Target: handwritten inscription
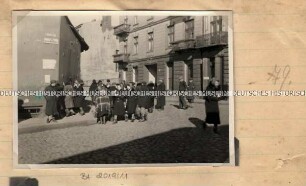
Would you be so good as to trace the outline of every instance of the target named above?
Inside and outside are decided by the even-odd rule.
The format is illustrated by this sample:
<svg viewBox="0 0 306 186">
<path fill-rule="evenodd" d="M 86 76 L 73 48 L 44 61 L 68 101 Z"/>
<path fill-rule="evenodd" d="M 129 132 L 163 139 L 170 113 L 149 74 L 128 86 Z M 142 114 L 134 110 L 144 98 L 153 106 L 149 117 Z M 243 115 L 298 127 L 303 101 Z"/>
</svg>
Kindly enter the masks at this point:
<svg viewBox="0 0 306 186">
<path fill-rule="evenodd" d="M 93 176 L 88 173 L 82 173 L 80 174 L 80 178 L 83 180 L 90 180 L 91 178 L 100 179 L 115 179 L 117 180 L 122 179 L 126 179 L 128 178 L 128 174 L 126 173 L 112 173 L 100 172 L 100 173 L 93 175 Z"/>
<path fill-rule="evenodd" d="M 282 90 L 285 84 L 291 85 L 291 81 L 287 78 L 289 78 L 290 70 L 291 70 L 289 65 L 287 65 L 284 67 L 280 67 L 276 65 L 275 64 L 273 71 L 274 72 L 269 72 L 268 75 L 269 76 L 267 80 L 268 81 L 273 81 L 271 82 L 275 85 L 279 83 L 280 83 L 280 90 Z"/>
</svg>

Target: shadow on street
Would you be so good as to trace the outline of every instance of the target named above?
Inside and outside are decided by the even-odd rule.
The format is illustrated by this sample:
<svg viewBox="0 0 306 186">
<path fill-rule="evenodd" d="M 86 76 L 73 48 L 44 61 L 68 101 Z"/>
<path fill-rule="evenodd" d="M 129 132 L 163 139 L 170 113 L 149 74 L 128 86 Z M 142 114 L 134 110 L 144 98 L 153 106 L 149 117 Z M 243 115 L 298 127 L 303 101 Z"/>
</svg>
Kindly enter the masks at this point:
<svg viewBox="0 0 306 186">
<path fill-rule="evenodd" d="M 229 129 L 228 125 L 220 125 L 220 135 L 214 134 L 210 125 L 204 131 L 201 125 L 201 120 L 197 118 L 188 118 L 197 127 L 188 127 L 176 129 L 166 132 L 135 140 L 117 145 L 79 154 L 72 156 L 63 158 L 48 162 L 44 164 L 116 164 L 159 163 L 228 163 L 229 155 L 229 139 L 228 137 Z"/>
</svg>

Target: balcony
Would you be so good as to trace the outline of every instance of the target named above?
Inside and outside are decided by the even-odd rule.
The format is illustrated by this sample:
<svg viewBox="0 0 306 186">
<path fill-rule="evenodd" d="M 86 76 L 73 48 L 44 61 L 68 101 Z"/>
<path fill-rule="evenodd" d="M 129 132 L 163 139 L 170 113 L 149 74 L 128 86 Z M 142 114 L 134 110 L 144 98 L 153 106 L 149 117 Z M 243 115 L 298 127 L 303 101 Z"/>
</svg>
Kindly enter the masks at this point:
<svg viewBox="0 0 306 186">
<path fill-rule="evenodd" d="M 196 46 L 197 48 L 206 47 L 221 45 L 227 45 L 228 43 L 228 32 L 215 32 L 217 33 L 212 33 L 206 34 L 199 36 L 196 37 Z"/>
<path fill-rule="evenodd" d="M 195 40 L 193 39 L 184 39 L 186 40 L 175 41 L 171 43 L 172 47 L 172 50 L 175 51 L 185 50 L 190 49 L 194 49 L 195 47 Z"/>
<path fill-rule="evenodd" d="M 114 28 L 114 34 L 119 36 L 122 35 L 128 34 L 130 31 L 130 25 L 128 24 L 122 24 L 120 25 L 119 25 L 115 27 Z"/>
<path fill-rule="evenodd" d="M 114 63 L 117 63 L 122 62 L 127 63 L 129 60 L 129 54 L 116 54 L 112 56 L 114 57 Z"/>
</svg>

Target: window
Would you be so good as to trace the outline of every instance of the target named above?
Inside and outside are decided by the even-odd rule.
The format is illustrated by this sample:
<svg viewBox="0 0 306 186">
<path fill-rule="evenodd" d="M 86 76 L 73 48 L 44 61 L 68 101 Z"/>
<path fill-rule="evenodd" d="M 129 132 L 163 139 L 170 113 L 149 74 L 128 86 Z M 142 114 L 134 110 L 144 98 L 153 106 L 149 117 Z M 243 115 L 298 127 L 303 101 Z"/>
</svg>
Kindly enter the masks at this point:
<svg viewBox="0 0 306 186">
<path fill-rule="evenodd" d="M 138 67 L 133 67 L 132 71 L 133 69 L 133 82 L 138 82 Z"/>
<path fill-rule="evenodd" d="M 125 40 L 124 43 L 124 54 L 127 54 L 127 40 Z"/>
<path fill-rule="evenodd" d="M 222 16 L 213 16 L 211 23 L 211 33 L 217 33 L 222 31 Z"/>
<path fill-rule="evenodd" d="M 137 25 L 138 24 L 138 20 L 137 16 L 134 16 L 134 25 Z"/>
<path fill-rule="evenodd" d="M 116 64 L 115 68 L 115 72 L 119 72 L 119 64 L 118 63 L 114 63 Z"/>
<path fill-rule="evenodd" d="M 189 20 L 185 22 L 185 39 L 193 39 L 194 37 L 194 20 Z"/>
<path fill-rule="evenodd" d="M 125 16 L 124 20 L 124 24 L 128 24 L 128 16 Z"/>
<path fill-rule="evenodd" d="M 167 27 L 168 29 L 168 46 L 170 46 L 173 41 L 174 43 L 174 25 L 171 25 Z"/>
<path fill-rule="evenodd" d="M 134 37 L 134 54 L 137 54 L 138 52 L 138 36 Z"/>
<path fill-rule="evenodd" d="M 204 34 L 208 33 L 209 24 L 208 17 L 209 16 L 204 16 L 203 20 L 204 20 L 203 24 L 203 28 Z"/>
<path fill-rule="evenodd" d="M 153 50 L 154 45 L 152 44 L 154 44 L 153 40 L 154 42 L 154 37 L 153 32 L 149 32 L 151 33 L 148 33 L 148 52 L 152 52 Z"/>
</svg>

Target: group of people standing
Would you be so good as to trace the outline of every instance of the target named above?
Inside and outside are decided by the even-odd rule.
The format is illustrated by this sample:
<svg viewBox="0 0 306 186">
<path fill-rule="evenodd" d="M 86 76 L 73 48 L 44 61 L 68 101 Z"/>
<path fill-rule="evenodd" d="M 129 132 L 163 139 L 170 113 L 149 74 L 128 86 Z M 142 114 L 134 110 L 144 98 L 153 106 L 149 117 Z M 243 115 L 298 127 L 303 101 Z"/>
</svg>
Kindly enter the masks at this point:
<svg viewBox="0 0 306 186">
<path fill-rule="evenodd" d="M 160 111 L 164 110 L 164 107 L 166 103 L 164 96 L 125 96 L 119 93 L 122 91 L 165 91 L 165 84 L 161 79 L 156 85 L 152 82 L 147 83 L 145 82 L 137 83 L 133 82 L 125 83 L 126 82 L 120 83 L 111 83 L 108 79 L 106 84 L 103 84 L 102 81 L 96 82 L 94 79 L 89 89 L 90 92 L 99 92 L 98 96 L 92 96 L 92 101 L 96 109 L 97 123 L 105 124 L 108 120 L 113 122 L 115 125 L 119 119 L 124 118 L 125 121 L 131 120 L 133 123 L 137 118 L 141 122 L 148 120 L 148 113 L 152 113 L 155 107 L 156 110 Z M 107 95 L 106 92 L 116 92 L 117 91 L 119 96 Z M 158 100 L 155 106 L 155 98 Z"/>
<path fill-rule="evenodd" d="M 165 91 L 166 89 L 164 82 L 160 79 L 157 84 L 151 82 L 147 83 L 145 82 L 137 83 L 133 82 L 125 83 L 111 83 L 109 79 L 105 84 L 101 81 L 93 80 L 89 90 L 91 93 L 92 104 L 95 108 L 95 115 L 97 119 L 97 123 L 104 124 L 108 121 L 112 121 L 115 125 L 121 118 L 126 121 L 130 120 L 133 122 L 137 119 L 141 122 L 148 120 L 148 114 L 153 112 L 154 108 L 159 111 L 163 110 L 166 103 L 165 96 L 125 96 L 118 94 L 120 96 L 107 95 L 107 92 L 134 91 Z M 46 107 L 47 123 L 55 122 L 55 116 L 62 117 L 62 113 L 64 113 L 66 117 L 77 114 L 84 115 L 85 99 L 85 95 L 68 95 L 64 96 L 46 96 Z M 218 126 L 220 123 L 219 107 L 218 102 L 224 98 L 220 95 L 217 94 L 209 96 L 204 96 L 206 117 L 202 128 L 206 129 L 207 124 L 214 124 L 213 131 L 218 134 Z M 83 85 L 84 84 L 82 80 L 69 81 L 61 85 L 54 80 L 52 80 L 49 86 L 46 87 L 45 91 L 84 91 Z M 186 109 L 191 106 L 194 101 L 194 96 L 179 96 L 179 109 Z M 195 86 L 192 80 L 189 80 L 188 85 L 181 76 L 179 79 L 179 91 L 195 91 Z M 212 78 L 205 91 L 220 91 L 220 82 L 214 78 Z M 158 99 L 155 106 L 155 99 Z M 98 92 L 100 94 L 94 94 Z"/>
<path fill-rule="evenodd" d="M 51 96 L 45 96 L 46 102 L 46 106 L 45 113 L 47 116 L 47 123 L 53 122 L 57 122 L 56 121 L 57 118 L 68 117 L 75 114 L 79 113 L 80 115 L 84 115 L 85 113 L 84 109 L 85 105 L 85 96 L 81 95 L 75 95 L 77 96 L 69 95 L 63 95 L 55 96 L 57 95 L 53 95 Z M 84 82 L 81 80 L 77 81 L 79 80 L 72 81 L 70 78 L 70 80 L 66 82 L 61 84 L 55 80 L 51 80 L 50 85 L 45 88 L 45 91 L 53 92 L 58 91 L 71 91 L 69 92 L 76 91 L 82 91 L 85 89 L 83 88 Z"/>
</svg>

